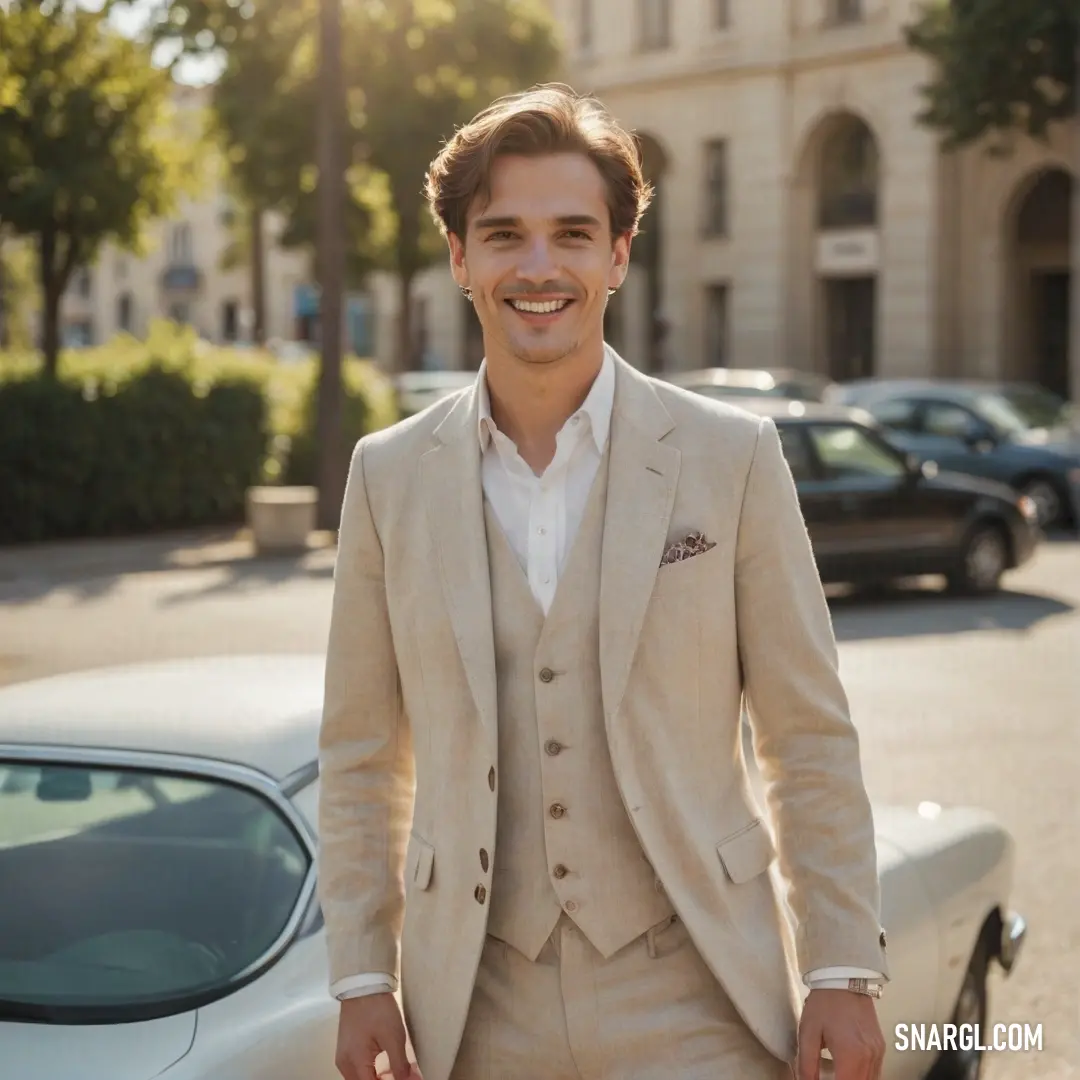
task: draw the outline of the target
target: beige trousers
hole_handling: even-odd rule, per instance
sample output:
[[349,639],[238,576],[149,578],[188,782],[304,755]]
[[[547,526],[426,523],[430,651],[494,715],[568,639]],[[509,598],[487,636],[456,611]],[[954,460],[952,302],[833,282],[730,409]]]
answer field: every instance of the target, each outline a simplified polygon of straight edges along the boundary
[[565,914],[534,964],[506,943],[487,938],[463,1039],[450,1080],[792,1080],[793,1070],[767,1051],[748,1028],[700,956],[681,920],[666,922],[605,961]]

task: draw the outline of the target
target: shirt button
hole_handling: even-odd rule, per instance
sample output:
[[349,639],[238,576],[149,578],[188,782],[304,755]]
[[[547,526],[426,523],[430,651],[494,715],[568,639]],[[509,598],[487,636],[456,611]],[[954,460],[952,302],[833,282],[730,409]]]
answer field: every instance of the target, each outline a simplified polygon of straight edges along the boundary
[[555,677],[554,672],[549,668],[546,667],[540,670],[539,676],[540,680],[545,683],[550,683]]
[[563,817],[566,812],[566,808],[560,803],[553,803],[549,809],[549,812],[552,817],[557,819]]
[[553,869],[554,876],[558,879],[564,878],[569,872],[567,868],[562,864],[558,864]]
[[482,884],[478,884],[474,891],[474,896],[477,902],[481,904],[484,904],[486,897],[486,889]]
[[563,748],[561,744],[556,740],[552,739],[547,741],[545,744],[545,752],[550,756],[557,756]]
[[547,534],[546,528],[541,526],[537,529],[537,533],[542,536]]

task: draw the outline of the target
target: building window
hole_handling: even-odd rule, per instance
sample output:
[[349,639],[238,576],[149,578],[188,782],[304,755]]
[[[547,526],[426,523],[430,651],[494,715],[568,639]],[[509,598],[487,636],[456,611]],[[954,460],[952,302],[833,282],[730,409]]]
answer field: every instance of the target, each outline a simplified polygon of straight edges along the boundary
[[92,290],[92,282],[90,271],[85,268],[81,268],[74,273],[70,279],[67,287],[70,294],[78,297],[84,299],[90,298]]
[[222,323],[221,334],[223,342],[232,343],[238,341],[239,331],[239,306],[236,300],[227,300],[222,305]]
[[860,22],[863,18],[863,7],[862,0],[830,0],[830,21],[835,24],[848,24]]
[[186,223],[180,223],[172,227],[169,234],[168,249],[168,256],[170,265],[179,266],[189,266],[193,264],[192,238],[190,225]]
[[727,367],[729,357],[728,342],[729,320],[729,287],[727,283],[709,284],[706,289],[705,332],[705,367]]
[[641,45],[644,50],[659,50],[669,48],[671,44],[671,9],[670,0],[639,0],[639,13]]
[[117,299],[117,325],[119,330],[124,333],[131,333],[133,321],[133,307],[132,298],[129,293],[124,293]]
[[593,45],[594,13],[592,0],[580,0],[578,7],[578,41],[580,52],[591,52]]
[[731,5],[731,0],[713,0],[713,24],[715,29],[724,30],[730,28],[732,22]]
[[705,195],[703,229],[705,235],[713,237],[725,237],[728,233],[728,144],[726,139],[711,140],[705,144]]

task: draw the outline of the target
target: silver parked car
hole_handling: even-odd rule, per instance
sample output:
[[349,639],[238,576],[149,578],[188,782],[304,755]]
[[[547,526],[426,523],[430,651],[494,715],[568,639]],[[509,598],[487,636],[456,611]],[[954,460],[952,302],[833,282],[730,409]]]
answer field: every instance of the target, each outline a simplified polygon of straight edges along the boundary
[[[83,672],[0,688],[0,880],[4,888],[0,927],[0,1072],[6,1080],[340,1080],[334,1062],[338,1005],[329,996],[323,925],[316,897],[317,738],[323,688],[323,658],[290,655],[198,659]],[[896,1023],[976,1022],[986,1018],[986,978],[992,964],[1011,970],[1025,927],[1011,911],[1013,842],[998,822],[978,808],[877,807],[875,813],[884,910],[893,968],[880,1016],[886,1032]],[[887,1080],[920,1080],[935,1063],[934,1051],[889,1053]],[[975,1058],[957,1052],[943,1063],[950,1077],[974,1077]]]

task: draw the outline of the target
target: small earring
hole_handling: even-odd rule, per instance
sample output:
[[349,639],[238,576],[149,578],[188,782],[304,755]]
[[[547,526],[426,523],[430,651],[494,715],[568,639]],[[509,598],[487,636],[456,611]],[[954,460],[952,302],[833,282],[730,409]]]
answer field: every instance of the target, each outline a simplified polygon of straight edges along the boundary
[[470,303],[473,299],[473,295],[471,289],[463,286],[459,286],[460,290],[462,294]]
[[609,288],[608,293],[609,297],[613,295],[617,292],[617,288]]

